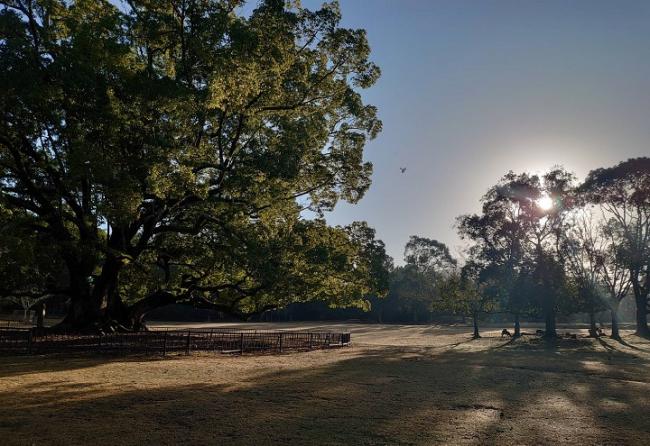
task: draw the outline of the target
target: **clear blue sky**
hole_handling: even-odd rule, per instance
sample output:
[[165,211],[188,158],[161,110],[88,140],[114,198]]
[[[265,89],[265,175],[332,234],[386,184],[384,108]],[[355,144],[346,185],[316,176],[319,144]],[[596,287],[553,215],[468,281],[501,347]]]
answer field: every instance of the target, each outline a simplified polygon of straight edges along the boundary
[[[461,245],[452,226],[457,215],[478,210],[480,196],[507,171],[543,171],[558,163],[582,176],[595,167],[611,165],[628,157],[650,155],[650,1],[586,1],[341,0],[343,26],[367,29],[375,62],[383,69],[380,81],[365,94],[367,101],[379,107],[385,130],[367,147],[366,158],[374,163],[373,184],[364,199],[357,205],[340,204],[327,220],[332,224],[345,224],[355,220],[365,220],[376,229],[393,257],[400,262],[408,236],[414,234],[438,239],[455,248]],[[303,0],[303,5],[312,8],[322,2]],[[399,166],[407,167],[406,173],[400,174]]]

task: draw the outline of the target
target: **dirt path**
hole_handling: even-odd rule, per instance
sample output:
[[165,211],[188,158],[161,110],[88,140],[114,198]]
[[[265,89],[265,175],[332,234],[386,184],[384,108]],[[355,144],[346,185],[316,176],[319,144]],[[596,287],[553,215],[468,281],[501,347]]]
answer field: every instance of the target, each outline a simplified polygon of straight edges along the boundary
[[[154,444],[358,444],[362,445],[399,444],[648,444],[650,437],[650,344],[628,334],[625,338],[628,346],[608,340],[577,339],[547,345],[532,337],[509,343],[490,331],[482,340],[470,341],[464,328],[423,326],[340,325],[319,327],[351,330],[354,346],[342,349],[271,356],[182,356],[170,359],[81,357],[71,359],[26,357],[0,359],[0,436],[2,444],[123,445]],[[279,328],[296,328],[296,324],[286,324]],[[315,328],[305,324],[298,328]]]

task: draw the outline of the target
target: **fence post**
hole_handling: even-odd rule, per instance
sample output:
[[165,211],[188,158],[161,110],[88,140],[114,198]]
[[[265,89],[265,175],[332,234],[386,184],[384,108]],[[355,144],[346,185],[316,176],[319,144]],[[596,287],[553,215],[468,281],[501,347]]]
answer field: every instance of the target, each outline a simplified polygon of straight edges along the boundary
[[244,350],[244,334],[243,331],[240,335],[240,354],[242,354],[243,356]]
[[279,351],[282,352],[283,350],[283,335],[282,331],[279,335]]
[[309,336],[309,348],[311,351],[312,347],[312,339],[313,335],[310,331]]
[[190,351],[191,337],[190,339],[191,333],[192,332],[188,329],[187,335],[186,350],[186,354],[189,355]]
[[164,332],[163,341],[163,356],[166,356],[167,342],[167,331]]

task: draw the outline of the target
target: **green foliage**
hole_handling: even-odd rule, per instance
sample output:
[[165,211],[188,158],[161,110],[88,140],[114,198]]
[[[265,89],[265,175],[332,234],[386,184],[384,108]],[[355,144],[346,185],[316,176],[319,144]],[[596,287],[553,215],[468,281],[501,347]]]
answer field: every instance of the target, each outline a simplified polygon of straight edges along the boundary
[[[554,321],[556,310],[572,311],[575,307],[559,305],[570,300],[565,274],[563,252],[559,249],[561,239],[567,228],[567,217],[574,203],[574,176],[561,168],[555,168],[541,177],[537,175],[508,173],[482,199],[482,214],[459,216],[458,225],[460,236],[473,242],[469,251],[471,269],[480,298],[474,299],[479,308],[485,306],[519,315],[535,315],[540,309],[549,321]],[[553,204],[548,210],[542,207],[539,200],[548,196]],[[547,325],[548,330],[553,331],[555,326]]]
[[446,299],[442,301],[444,308],[448,308],[456,314],[478,318],[480,314],[492,312],[497,308],[497,301],[494,294],[490,293],[488,289],[489,285],[487,281],[483,280],[479,277],[482,272],[480,267],[477,263],[470,261],[465,264],[459,273],[455,274],[449,278],[446,284],[447,293],[445,293]]
[[[68,278],[59,282],[75,302],[93,301],[82,305],[85,319],[94,317],[105,308],[119,308],[155,295],[154,290],[172,293],[182,300],[199,299],[197,286],[218,290],[219,304],[246,312],[305,298],[334,299],[336,304],[362,304],[364,292],[382,287],[364,275],[380,276],[381,262],[369,266],[359,259],[374,252],[355,253],[357,229],[328,228],[321,222],[299,222],[300,211],[308,209],[318,214],[333,208],[340,199],[356,203],[369,187],[372,166],[363,160],[363,147],[382,130],[374,107],[363,103],[358,90],[374,85],[380,70],[368,59],[370,50],[363,30],[341,29],[338,5],[330,2],[315,12],[271,0],[261,2],[248,18],[237,14],[238,0],[192,0],[186,2],[135,0],[125,3],[123,11],[108,1],[52,1],[19,0],[7,2],[0,12],[0,69],[2,120],[0,127],[0,209],[31,218],[32,243],[39,246],[41,236],[48,239]],[[260,295],[254,303],[248,293]]]
[[419,271],[433,273],[436,271],[441,272],[451,270],[457,266],[457,261],[452,257],[448,248],[444,243],[438,241],[417,236],[411,236],[408,243],[406,244],[404,256],[406,263],[410,265],[414,265]]
[[422,237],[412,236],[405,247],[405,265],[393,269],[390,275],[390,289],[385,301],[377,302],[375,306],[380,320],[387,321],[412,322],[431,322],[434,317],[442,312],[450,313],[442,304],[448,297],[443,285],[447,283],[454,272],[457,262],[451,255],[447,246],[443,243]]
[[[605,236],[614,240],[614,253],[610,253],[610,258],[618,259],[612,264],[623,266],[627,271],[637,307],[637,333],[646,336],[650,336],[650,331],[648,327],[647,316],[650,312],[650,158],[643,157],[624,161],[613,167],[596,169],[590,173],[580,189],[583,199],[587,202],[599,207],[607,221]],[[615,296],[620,294],[627,279],[620,276],[621,270],[614,268],[619,274],[619,281],[613,280],[612,276],[607,286]]]
[[14,298],[24,298],[35,299],[41,296],[40,290],[49,285],[53,292],[55,291],[55,284],[64,279],[64,267],[54,254],[46,239],[37,235],[30,227],[35,223],[32,215],[18,211],[10,211],[0,208],[0,275],[3,279],[0,285],[0,294],[10,295]]

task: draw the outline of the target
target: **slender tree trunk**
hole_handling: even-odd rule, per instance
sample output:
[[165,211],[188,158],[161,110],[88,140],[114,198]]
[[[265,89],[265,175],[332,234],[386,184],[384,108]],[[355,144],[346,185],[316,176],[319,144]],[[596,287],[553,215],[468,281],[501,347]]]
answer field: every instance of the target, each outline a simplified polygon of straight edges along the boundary
[[598,332],[596,324],[596,320],[594,312],[592,308],[589,312],[589,319],[590,323],[589,334],[590,337],[598,337]]
[[46,310],[46,306],[43,302],[37,306],[36,310],[37,314],[37,327],[40,331],[44,326],[44,319]]
[[555,314],[555,302],[556,298],[552,284],[553,278],[549,270],[548,258],[544,254],[541,243],[537,242],[537,260],[539,264],[535,275],[538,277],[538,285],[542,300],[542,305],[545,321],[545,330],[544,337],[549,339],[557,337]]
[[[556,301],[553,289],[549,286],[546,286],[547,290],[543,300],[543,306],[545,321],[545,330],[544,337],[549,339],[557,337],[556,326],[556,312],[555,305]],[[549,284],[549,280],[545,280],[544,283]]]
[[647,297],[642,294],[638,286],[635,286],[634,292],[635,296],[636,310],[636,334],[643,337],[650,337],[650,330],[648,326],[648,301]]
[[474,312],[473,315],[473,339],[476,339],[481,338],[479,331],[478,320],[478,312]]
[[549,338],[553,338],[557,337],[555,315],[555,311],[552,305],[547,304],[547,307],[545,313],[545,330],[544,337]]
[[521,335],[520,321],[520,317],[519,313],[516,313],[515,315],[514,328],[514,337],[520,337]]
[[618,305],[615,305],[615,306],[611,308],[611,338],[619,340],[621,339],[620,336],[618,320]]

